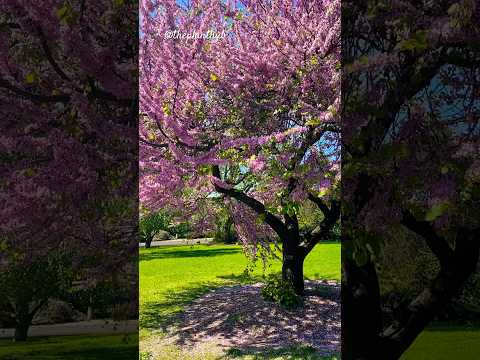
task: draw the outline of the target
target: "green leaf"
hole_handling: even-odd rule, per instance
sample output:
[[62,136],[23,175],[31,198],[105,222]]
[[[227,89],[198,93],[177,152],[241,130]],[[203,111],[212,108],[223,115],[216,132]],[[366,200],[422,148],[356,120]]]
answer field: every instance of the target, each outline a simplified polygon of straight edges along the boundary
[[417,31],[414,35],[414,36],[408,39],[404,40],[397,44],[396,49],[399,50],[406,50],[410,51],[417,50],[424,50],[429,47],[428,46],[427,32],[422,30],[423,31]]
[[266,217],[266,213],[262,213],[258,215],[257,220],[258,223],[261,224],[265,221]]
[[37,74],[34,72],[29,72],[25,77],[25,82],[28,84],[32,84],[36,82],[38,78]]
[[154,141],[156,138],[155,134],[151,133],[148,133],[147,137],[149,141]]
[[56,15],[62,24],[70,25],[71,24],[77,19],[77,15],[74,10],[69,3],[65,3],[64,5],[56,10]]
[[170,116],[171,114],[171,110],[169,104],[164,104],[162,108],[163,111],[166,116]]
[[318,197],[322,197],[326,195],[328,193],[328,189],[326,188],[322,188],[318,193]]
[[308,126],[316,126],[320,125],[320,121],[321,122],[319,118],[313,118],[309,120],[305,123]]
[[460,9],[460,5],[457,3],[455,3],[451,5],[447,11],[448,14],[450,15],[454,15],[458,13]]
[[437,218],[444,214],[446,210],[447,210],[449,206],[449,202],[448,201],[444,201],[434,205],[431,209],[426,212],[425,216],[425,220],[428,221],[433,221]]
[[69,11],[69,7],[68,4],[64,4],[62,7],[56,10],[56,16],[61,20],[63,20],[67,15]]
[[363,55],[365,56],[361,56],[358,61],[360,64],[364,65],[368,65],[369,61],[369,60],[368,56],[367,56]]

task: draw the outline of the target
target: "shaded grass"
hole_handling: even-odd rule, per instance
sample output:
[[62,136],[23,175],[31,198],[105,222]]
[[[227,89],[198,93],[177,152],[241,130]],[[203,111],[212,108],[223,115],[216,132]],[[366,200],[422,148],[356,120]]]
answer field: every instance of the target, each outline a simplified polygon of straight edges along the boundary
[[180,359],[185,360],[339,360],[340,356],[321,356],[311,347],[300,345],[292,346],[275,349],[269,349],[261,348],[253,350],[241,350],[236,348],[232,348],[226,351],[225,355],[220,355],[217,350],[204,350],[198,353],[194,352],[186,352],[177,346],[165,346],[160,356],[155,358],[148,352],[144,352],[140,353],[140,360],[176,360]]
[[[248,262],[239,245],[188,245],[186,246],[167,246],[140,250],[140,321],[141,337],[147,336],[156,330],[162,332],[175,321],[175,315],[182,311],[185,305],[201,295],[219,286],[260,281],[263,274],[263,266],[259,260],[248,278],[243,274]],[[310,279],[340,279],[340,243],[323,243],[317,245],[305,261],[305,278]],[[279,272],[281,268],[281,261],[270,261],[265,273]]]
[[400,360],[428,360],[432,359],[439,360],[450,360],[454,359],[463,360],[480,359],[480,326],[466,326],[442,324],[440,325],[433,325],[423,331],[411,346],[404,354]]
[[27,342],[16,343],[9,339],[0,339],[0,360],[25,360],[29,359],[40,360],[55,360],[59,359],[72,360],[94,360],[98,359],[113,360],[128,360],[138,358],[138,338],[135,334],[123,335],[117,335],[87,336],[66,336],[29,338]]
[[306,346],[299,345],[295,346],[291,346],[278,349],[260,349],[257,351],[243,351],[239,349],[232,348],[227,351],[226,359],[258,360],[299,360],[336,360],[340,358],[336,356],[330,356],[326,357],[319,355],[314,348]]

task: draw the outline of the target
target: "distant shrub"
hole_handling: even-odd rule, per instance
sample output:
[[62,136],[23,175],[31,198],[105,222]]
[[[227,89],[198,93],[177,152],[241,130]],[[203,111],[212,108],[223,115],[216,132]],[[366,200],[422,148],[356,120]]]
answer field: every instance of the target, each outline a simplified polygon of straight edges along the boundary
[[180,224],[170,226],[169,231],[172,235],[177,237],[178,238],[185,238],[189,237],[191,231],[191,227],[189,223],[184,222],[182,223],[178,223]]

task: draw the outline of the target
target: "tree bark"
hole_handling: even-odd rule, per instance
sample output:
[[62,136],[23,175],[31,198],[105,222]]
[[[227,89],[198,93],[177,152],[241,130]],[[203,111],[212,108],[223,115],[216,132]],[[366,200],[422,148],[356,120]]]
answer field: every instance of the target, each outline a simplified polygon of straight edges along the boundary
[[150,237],[146,239],[145,242],[145,248],[150,248],[151,246],[151,244],[153,239],[154,238]]
[[382,328],[382,317],[380,303],[380,294],[377,276],[373,262],[368,262],[362,266],[358,266],[354,260],[343,256],[342,263],[343,267],[342,286],[341,294],[342,298],[342,359],[347,360],[372,360],[378,358],[373,354],[378,346],[377,340]]
[[285,280],[291,281],[297,295],[302,296],[304,295],[304,286],[303,267],[305,256],[301,250],[298,244],[298,239],[290,239],[283,242],[282,278]]
[[30,323],[17,323],[15,328],[14,339],[15,342],[25,341],[27,340],[28,330],[30,326]]
[[16,314],[16,322],[14,336],[14,342],[27,341],[28,331],[30,326],[34,315],[28,313],[28,308],[21,307]]
[[411,345],[428,324],[451,300],[462,288],[469,277],[476,269],[479,257],[478,231],[471,231],[460,230],[457,237],[456,246],[449,261],[443,261],[440,271],[430,284],[426,287],[411,301],[403,304],[396,309],[397,316],[387,329],[382,323],[382,313],[377,273],[374,265],[371,261],[362,266],[357,265],[353,259],[344,257],[342,261],[343,267],[342,292],[342,360],[398,360]]

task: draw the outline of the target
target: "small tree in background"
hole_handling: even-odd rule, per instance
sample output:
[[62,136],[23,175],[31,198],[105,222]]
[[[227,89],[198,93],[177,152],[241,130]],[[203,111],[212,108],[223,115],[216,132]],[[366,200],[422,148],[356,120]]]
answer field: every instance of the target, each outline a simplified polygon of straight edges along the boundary
[[168,231],[169,227],[171,223],[172,219],[166,212],[158,211],[149,213],[141,217],[139,223],[139,230],[140,240],[145,243],[145,248],[150,248],[153,240],[156,235],[161,231]]
[[4,271],[0,272],[0,282],[1,296],[0,301],[4,310],[9,312],[15,324],[14,341],[24,341],[27,339],[28,331],[33,319],[40,309],[47,303],[50,298],[54,298],[63,297],[67,292],[72,284],[73,276],[72,268],[67,256],[59,251],[55,251],[44,257],[38,257],[32,260],[27,257],[20,256],[12,251],[8,256],[9,266]]

